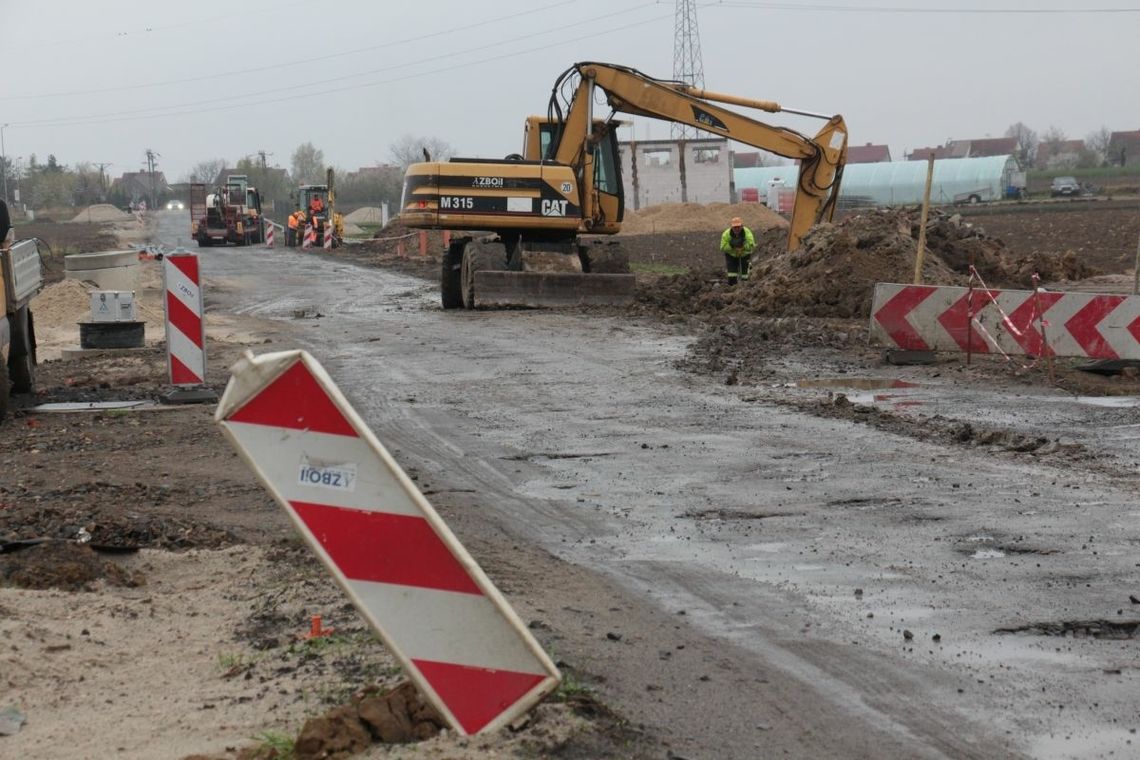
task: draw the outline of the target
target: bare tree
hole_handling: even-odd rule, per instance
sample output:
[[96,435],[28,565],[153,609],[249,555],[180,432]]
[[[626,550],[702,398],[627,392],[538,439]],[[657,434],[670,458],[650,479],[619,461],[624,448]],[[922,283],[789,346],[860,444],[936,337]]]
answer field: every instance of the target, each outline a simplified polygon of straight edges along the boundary
[[1063,145],[1067,140],[1067,134],[1060,128],[1052,124],[1043,134],[1037,149],[1036,161],[1040,168],[1073,168],[1077,160],[1077,156],[1064,155]]
[[299,184],[322,184],[325,180],[327,168],[324,161],[323,152],[315,147],[311,142],[305,142],[297,147],[292,156],[291,162],[293,181]]
[[1085,142],[1086,148],[1096,155],[1098,164],[1106,161],[1111,140],[1112,131],[1106,126],[1102,125],[1099,129],[1086,136]]
[[410,164],[426,160],[437,161],[445,161],[454,155],[454,148],[448,143],[440,138],[430,137],[419,137],[406,134],[391,144],[389,149],[392,161],[404,171]]
[[1027,167],[1031,164],[1035,154],[1037,142],[1037,133],[1022,122],[1016,122],[1006,130],[1005,137],[1016,137],[1018,148],[1017,159],[1023,167]]
[[190,171],[188,178],[189,182],[213,183],[221,172],[225,169],[227,162],[223,157],[198,162]]

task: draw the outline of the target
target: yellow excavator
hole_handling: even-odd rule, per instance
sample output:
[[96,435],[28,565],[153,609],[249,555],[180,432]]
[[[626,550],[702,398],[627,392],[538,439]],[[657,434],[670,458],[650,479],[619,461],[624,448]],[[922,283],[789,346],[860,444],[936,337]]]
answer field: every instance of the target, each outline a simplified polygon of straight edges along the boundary
[[[452,238],[442,262],[441,293],[444,309],[465,307],[586,305],[622,303],[633,297],[633,280],[626,257],[616,241],[579,238],[619,233],[625,205],[618,150],[616,113],[624,113],[684,124],[801,162],[799,179],[789,232],[788,250],[795,250],[811,226],[833,217],[847,151],[847,127],[842,117],[786,108],[777,103],[712,92],[680,82],[655,79],[627,66],[583,61],[567,69],[555,82],[546,117],[532,116],[527,119],[522,153],[500,159],[454,158],[447,162],[427,161],[410,165],[405,176],[400,218],[408,227],[468,231]],[[774,113],[784,112],[823,119],[825,124],[814,137],[752,119],[719,103]],[[596,91],[603,93],[612,112],[604,120],[594,116]]]

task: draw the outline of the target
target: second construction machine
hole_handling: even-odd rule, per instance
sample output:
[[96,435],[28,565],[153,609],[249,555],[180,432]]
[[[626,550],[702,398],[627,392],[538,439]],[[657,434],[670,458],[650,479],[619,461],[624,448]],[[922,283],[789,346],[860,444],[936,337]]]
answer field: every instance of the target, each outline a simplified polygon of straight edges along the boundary
[[[441,289],[443,308],[621,303],[633,297],[633,276],[619,244],[605,239],[584,240],[580,236],[613,235],[620,231],[625,205],[615,115],[625,113],[686,125],[801,162],[787,249],[796,250],[811,225],[833,218],[847,152],[847,127],[842,117],[781,107],[778,103],[712,92],[679,82],[655,79],[629,67],[584,61],[573,65],[556,80],[546,115],[527,118],[522,152],[499,159],[454,158],[449,161],[413,163],[405,174],[400,218],[408,227],[467,231],[452,238],[442,262]],[[814,137],[758,121],[719,103],[773,113],[784,112],[822,119],[825,123]],[[603,93],[612,112],[603,120],[594,115],[596,92]]]
[[317,248],[322,245],[326,228],[332,231],[332,247],[340,247],[344,238],[344,216],[335,210],[335,198],[334,169],[328,168],[326,174],[326,184],[301,184],[295,194],[296,207],[305,212],[307,224],[311,226],[315,235]]

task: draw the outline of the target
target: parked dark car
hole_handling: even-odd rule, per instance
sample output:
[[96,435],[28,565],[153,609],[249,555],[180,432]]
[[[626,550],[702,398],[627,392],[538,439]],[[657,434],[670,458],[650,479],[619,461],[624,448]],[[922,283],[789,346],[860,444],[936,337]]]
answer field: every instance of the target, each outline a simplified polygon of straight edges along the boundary
[[1051,193],[1051,197],[1069,197],[1076,196],[1081,194],[1081,187],[1077,180],[1073,177],[1063,176],[1065,177],[1057,177],[1052,180]]

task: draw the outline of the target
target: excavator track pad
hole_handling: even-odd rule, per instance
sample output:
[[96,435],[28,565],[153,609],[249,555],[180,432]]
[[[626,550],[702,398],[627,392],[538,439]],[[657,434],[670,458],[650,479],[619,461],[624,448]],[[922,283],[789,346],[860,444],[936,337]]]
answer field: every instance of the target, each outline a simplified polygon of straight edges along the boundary
[[635,290],[635,276],[631,274],[608,274],[596,273],[485,270],[474,273],[475,308],[529,307],[536,308],[612,305],[627,305],[633,301]]

